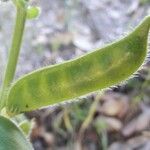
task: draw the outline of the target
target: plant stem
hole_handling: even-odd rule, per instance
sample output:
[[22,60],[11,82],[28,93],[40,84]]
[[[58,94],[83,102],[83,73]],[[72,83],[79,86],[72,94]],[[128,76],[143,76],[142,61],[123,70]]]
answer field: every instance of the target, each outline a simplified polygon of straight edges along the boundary
[[4,80],[3,80],[1,96],[0,103],[0,110],[5,106],[6,98],[7,93],[10,86],[14,78],[14,77],[16,70],[17,63],[22,41],[26,19],[26,8],[24,8],[18,7],[17,10],[16,21],[14,29],[12,41],[11,48],[10,48],[8,60],[5,73],[4,76]]

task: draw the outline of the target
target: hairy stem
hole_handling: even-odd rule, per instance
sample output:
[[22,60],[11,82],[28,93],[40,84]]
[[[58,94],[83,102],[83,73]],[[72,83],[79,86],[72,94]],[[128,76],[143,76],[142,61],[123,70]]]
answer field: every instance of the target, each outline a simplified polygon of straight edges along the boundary
[[23,34],[24,33],[24,29],[26,20],[26,8],[24,8],[18,7],[17,10],[16,21],[15,25],[14,30],[12,41],[11,48],[10,48],[8,60],[5,73],[4,76],[4,80],[3,80],[1,96],[0,103],[0,109],[1,109],[5,106],[6,96],[7,95],[6,93],[10,86],[14,78],[15,73],[18,60],[18,58],[21,46]]

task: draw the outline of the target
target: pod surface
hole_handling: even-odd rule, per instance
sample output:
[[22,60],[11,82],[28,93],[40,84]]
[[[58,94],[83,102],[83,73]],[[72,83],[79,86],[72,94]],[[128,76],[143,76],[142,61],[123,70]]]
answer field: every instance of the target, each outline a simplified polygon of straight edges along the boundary
[[29,111],[45,106],[58,103],[64,101],[71,99],[93,92],[110,86],[115,85],[130,77],[134,72],[136,72],[143,63],[147,54],[147,45],[148,36],[150,25],[150,16],[147,16],[142,22],[134,31],[124,38],[120,40],[85,55],[73,60],[65,62],[61,64],[43,68],[26,75],[14,83],[11,88],[9,93],[8,98],[6,105],[8,111],[17,113]]
[[23,134],[16,126],[15,124],[6,118],[5,118],[1,116],[0,117],[0,150],[33,150],[32,147]]

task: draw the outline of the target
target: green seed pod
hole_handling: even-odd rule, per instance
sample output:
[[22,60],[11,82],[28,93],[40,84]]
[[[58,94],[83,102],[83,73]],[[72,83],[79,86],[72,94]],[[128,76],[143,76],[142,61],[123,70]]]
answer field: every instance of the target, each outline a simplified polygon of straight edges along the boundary
[[143,20],[143,21],[134,31],[127,36],[120,40],[80,57],[76,59],[52,66],[49,66],[38,70],[26,75],[14,83],[11,88],[9,93],[7,102],[6,106],[8,111],[15,113],[30,111],[41,107],[54,104],[68,100],[73,99],[86,94],[102,89],[118,84],[123,81],[127,79],[140,68],[142,64],[143,64],[147,54],[147,46],[148,36],[150,25],[150,15]]
[[0,150],[33,150],[33,149],[30,143],[28,142],[23,134],[15,124],[8,119],[1,116],[0,117]]

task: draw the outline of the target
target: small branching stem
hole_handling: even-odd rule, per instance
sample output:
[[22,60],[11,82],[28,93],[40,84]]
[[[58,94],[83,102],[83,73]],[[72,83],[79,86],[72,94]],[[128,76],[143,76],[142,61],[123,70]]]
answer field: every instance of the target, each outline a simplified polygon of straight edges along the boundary
[[88,114],[86,118],[82,124],[79,131],[78,140],[77,145],[77,149],[82,150],[82,141],[84,134],[85,131],[89,126],[93,119],[94,115],[96,111],[96,109],[98,105],[99,101],[100,103],[100,98],[103,96],[104,92],[105,91],[101,91],[96,97],[94,102],[93,102],[91,106]]
[[2,90],[0,100],[0,111],[5,105],[7,92],[14,78],[14,77],[16,70],[17,63],[22,41],[26,19],[26,8],[21,7],[17,7],[16,21],[13,34],[11,47],[9,51],[9,55],[4,76],[4,79],[2,85]]

